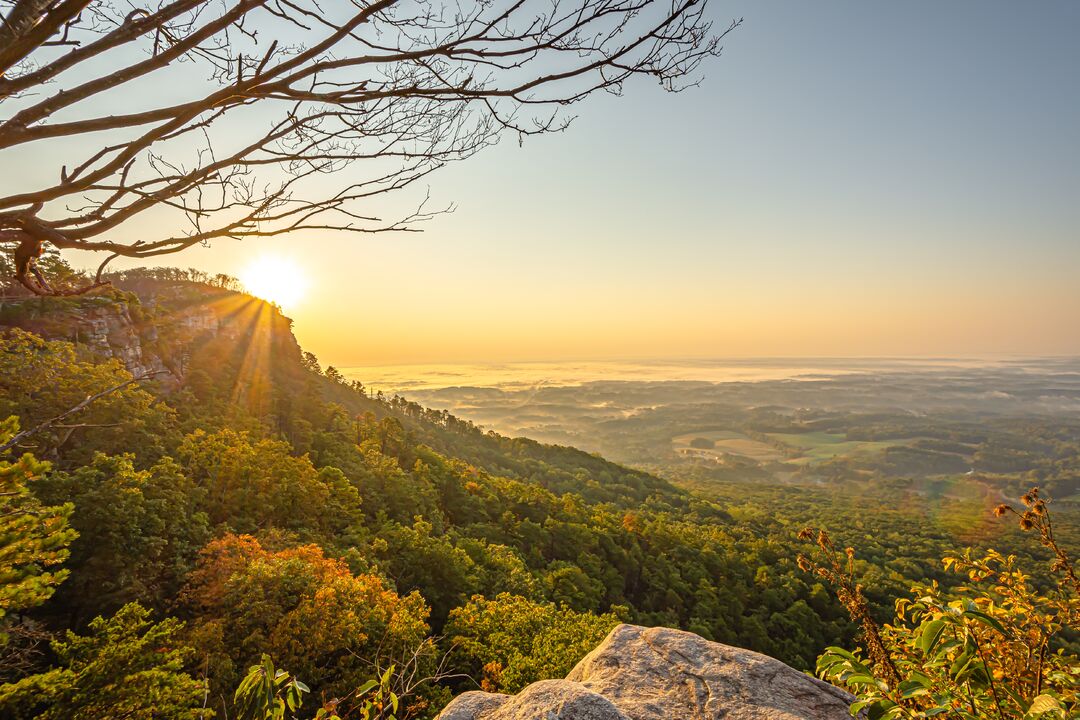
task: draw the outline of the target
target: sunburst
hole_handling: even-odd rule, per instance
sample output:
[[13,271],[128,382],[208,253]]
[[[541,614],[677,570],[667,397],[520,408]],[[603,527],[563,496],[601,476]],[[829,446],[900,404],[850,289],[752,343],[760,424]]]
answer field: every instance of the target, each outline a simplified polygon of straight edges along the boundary
[[295,263],[283,257],[271,255],[264,255],[254,260],[240,275],[240,280],[249,293],[264,300],[274,303],[285,309],[293,308],[302,301],[306,293],[308,284],[302,268]]

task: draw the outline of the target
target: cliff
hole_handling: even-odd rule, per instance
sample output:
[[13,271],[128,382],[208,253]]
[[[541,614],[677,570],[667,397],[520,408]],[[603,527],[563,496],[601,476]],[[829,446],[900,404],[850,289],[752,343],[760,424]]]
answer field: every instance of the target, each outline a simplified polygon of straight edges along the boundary
[[534,682],[515,696],[472,691],[454,698],[436,720],[677,720],[841,720],[850,718],[849,708],[854,698],[844,691],[795,670],[777,660],[754,652],[708,641],[691,633],[665,628],[646,628],[624,624],[616,627],[600,645],[578,663],[565,679]]
[[145,281],[129,289],[120,288],[101,294],[76,297],[28,297],[0,298],[0,326],[19,327],[50,340],[66,340],[76,343],[98,359],[117,358],[134,376],[152,375],[166,388],[180,384],[184,380],[186,358],[194,344],[216,336],[238,337],[242,330],[232,321],[236,314],[230,307],[240,303],[262,303],[248,296],[199,284],[170,282],[154,283]]

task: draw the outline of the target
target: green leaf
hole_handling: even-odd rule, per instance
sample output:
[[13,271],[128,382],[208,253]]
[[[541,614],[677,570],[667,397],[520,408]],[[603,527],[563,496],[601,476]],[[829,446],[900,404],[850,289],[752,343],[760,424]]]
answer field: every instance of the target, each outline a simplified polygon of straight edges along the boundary
[[853,674],[843,678],[845,683],[852,685],[869,685],[884,690],[888,689],[886,684],[871,675],[867,674]]
[[974,653],[971,648],[966,648],[953,662],[949,670],[949,676],[955,681],[959,682],[961,674],[965,672],[974,659]]
[[926,695],[930,694],[929,688],[930,683],[922,678],[911,678],[900,683],[898,687],[901,697],[906,699],[922,695]]
[[873,699],[865,699],[867,700],[862,700],[852,703],[849,709],[852,715],[856,715],[866,707],[880,701]]
[[846,660],[838,656],[827,654],[823,654],[817,659],[816,666],[818,672],[822,672],[839,664],[846,663]]
[[1006,630],[998,620],[978,610],[967,610],[963,612],[964,616],[973,618],[993,628],[1002,634],[1006,634]]
[[851,653],[841,648],[835,647],[827,647],[824,654],[842,658],[842,661],[846,661],[854,672],[864,674],[871,674],[871,670],[867,667]]
[[888,716],[889,712],[895,707],[895,703],[887,699],[883,699],[867,707],[867,714],[868,720],[880,720]]
[[830,646],[825,649],[825,654],[838,656],[855,663],[860,662],[852,653],[842,648],[835,646]]
[[924,627],[917,641],[917,647],[926,655],[930,654],[931,650],[936,646],[942,635],[946,626],[946,622],[940,618],[927,623]]

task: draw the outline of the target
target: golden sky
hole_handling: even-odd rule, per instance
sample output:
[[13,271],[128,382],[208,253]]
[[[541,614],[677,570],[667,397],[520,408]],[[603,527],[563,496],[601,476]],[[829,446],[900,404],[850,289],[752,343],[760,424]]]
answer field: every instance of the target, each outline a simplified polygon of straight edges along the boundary
[[[338,366],[370,364],[666,357],[811,356],[959,356],[1080,354],[1080,85],[1075,80],[1080,54],[1074,35],[1080,3],[1045,3],[1018,14],[1010,3],[906,4],[745,2],[717,5],[714,14],[747,17],[699,88],[673,96],[646,85],[627,88],[626,98],[597,97],[573,108],[580,118],[566,133],[518,144],[512,140],[432,177],[432,202],[457,204],[456,212],[430,220],[418,234],[341,237],[308,235],[239,244],[227,241],[164,259],[164,263],[238,275],[261,256],[277,257],[303,274],[307,291],[287,309],[303,346]],[[372,208],[385,217],[405,211],[415,196]]]

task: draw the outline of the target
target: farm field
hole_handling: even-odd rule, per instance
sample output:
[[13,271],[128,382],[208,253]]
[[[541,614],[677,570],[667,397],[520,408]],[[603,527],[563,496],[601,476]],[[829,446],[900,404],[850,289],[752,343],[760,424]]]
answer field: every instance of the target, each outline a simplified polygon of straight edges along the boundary
[[[879,452],[898,443],[894,441],[850,441],[842,434],[822,432],[794,433],[769,433],[769,437],[792,448],[795,452],[785,453],[774,445],[754,439],[738,431],[726,430],[716,430],[688,433],[672,438],[672,447],[678,454],[716,460],[727,454],[740,456],[764,463],[778,461],[800,464],[813,464],[841,456],[864,455]],[[695,447],[692,443],[697,439],[709,440],[714,444],[712,448]]]
[[[783,459],[783,454],[776,448],[766,443],[756,440],[736,431],[720,430],[690,433],[672,438],[672,445],[677,453],[695,455],[708,458],[718,458],[725,454],[733,454],[749,458],[759,462],[779,461]],[[715,442],[713,448],[696,448],[691,445],[692,440],[701,438]]]
[[797,449],[803,454],[799,457],[789,458],[789,462],[805,464],[824,461],[840,456],[864,455],[883,451],[887,448],[899,444],[893,441],[848,441],[844,435],[824,432],[809,432],[807,433],[769,433],[770,437]]

